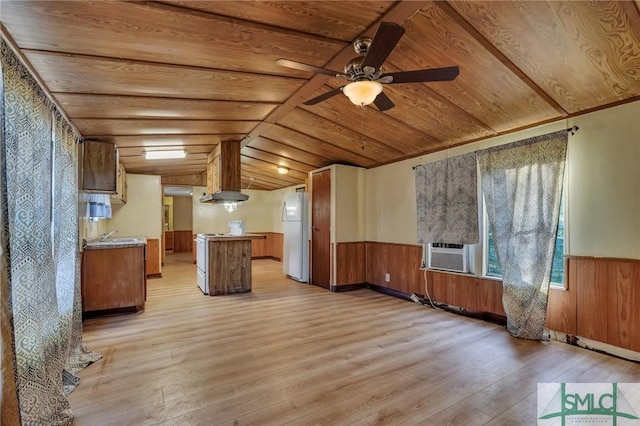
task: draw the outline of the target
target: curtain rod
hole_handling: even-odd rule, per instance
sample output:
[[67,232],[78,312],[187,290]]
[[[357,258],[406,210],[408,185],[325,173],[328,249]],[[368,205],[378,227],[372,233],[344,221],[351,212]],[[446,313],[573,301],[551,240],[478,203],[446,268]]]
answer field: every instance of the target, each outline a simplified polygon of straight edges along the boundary
[[[569,128],[568,128],[564,130],[572,135],[574,135],[579,129],[579,127],[575,125]],[[415,170],[415,168],[418,166],[412,166],[412,169]]]
[[81,133],[77,129],[59,103],[53,96],[44,82],[23,53],[3,23],[0,23],[1,36],[10,48],[16,55],[20,61],[27,69],[40,87],[49,100],[57,109],[60,114],[64,118],[75,133],[79,140],[79,143],[82,143],[83,137]]
[[566,131],[572,135],[574,135],[577,130],[578,132],[579,128],[580,127],[573,125],[575,126],[566,129]]

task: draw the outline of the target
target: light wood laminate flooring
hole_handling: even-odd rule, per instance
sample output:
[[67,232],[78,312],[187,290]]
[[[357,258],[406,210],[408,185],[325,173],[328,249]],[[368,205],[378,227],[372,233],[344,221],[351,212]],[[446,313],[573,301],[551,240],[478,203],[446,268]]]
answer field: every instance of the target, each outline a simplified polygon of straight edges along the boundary
[[104,357],[81,372],[81,384],[69,397],[75,417],[74,425],[347,425],[536,425],[536,391],[538,382],[640,382],[640,364],[556,342],[533,342],[512,338],[502,326],[435,310],[365,289],[340,294],[290,280],[282,274],[282,263],[270,260],[253,260],[253,289],[252,293],[213,297],[203,296],[195,284],[196,271],[189,254],[168,255],[161,279],[149,280],[147,305],[143,312],[87,320],[84,325],[85,343]]

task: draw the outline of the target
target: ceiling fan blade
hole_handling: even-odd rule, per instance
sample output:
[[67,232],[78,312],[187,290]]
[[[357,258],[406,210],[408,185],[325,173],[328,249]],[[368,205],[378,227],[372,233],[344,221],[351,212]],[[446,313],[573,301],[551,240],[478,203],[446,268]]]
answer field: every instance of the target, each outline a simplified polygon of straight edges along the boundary
[[290,60],[284,59],[278,59],[275,63],[281,66],[299,70],[306,71],[314,73],[327,75],[335,77],[339,77],[343,74],[328,69],[302,63]]
[[420,70],[408,71],[402,72],[388,73],[381,75],[380,79],[390,76],[394,79],[391,82],[391,84],[400,83],[425,82],[436,81],[450,81],[455,79],[459,74],[459,66],[452,66],[454,67],[439,68]]
[[397,23],[389,22],[381,22],[379,27],[369,47],[368,52],[362,64],[362,67],[369,66],[379,69],[405,32],[405,29]]
[[338,94],[342,93],[342,90],[344,86],[341,86],[341,87],[331,90],[318,96],[308,100],[303,103],[305,105],[314,105],[320,102],[330,98]]
[[380,92],[374,101],[374,103],[379,110],[381,111],[385,111],[390,109],[394,107],[395,105],[390,99],[384,92]]

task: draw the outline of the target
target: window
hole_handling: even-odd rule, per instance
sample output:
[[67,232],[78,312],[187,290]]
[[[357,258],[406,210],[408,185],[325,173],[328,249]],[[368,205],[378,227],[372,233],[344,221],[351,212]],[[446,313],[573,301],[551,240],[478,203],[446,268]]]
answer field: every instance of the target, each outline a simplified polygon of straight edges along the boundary
[[[554,286],[564,287],[564,256],[565,252],[564,247],[565,225],[564,202],[564,191],[561,199],[558,229],[556,238],[555,249],[551,274],[551,285]],[[486,210],[484,210],[484,216],[485,242],[486,251],[485,266],[486,276],[493,277],[501,277],[501,271],[496,252],[491,231],[488,225]]]

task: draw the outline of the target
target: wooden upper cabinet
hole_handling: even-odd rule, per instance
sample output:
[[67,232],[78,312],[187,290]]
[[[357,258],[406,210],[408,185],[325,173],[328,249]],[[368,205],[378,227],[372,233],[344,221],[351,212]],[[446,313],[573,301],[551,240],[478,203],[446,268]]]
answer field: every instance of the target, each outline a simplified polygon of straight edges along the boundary
[[123,164],[119,162],[118,170],[116,186],[116,194],[111,195],[111,203],[126,204],[127,200],[127,179],[126,170]]
[[207,193],[215,193],[221,191],[241,191],[241,170],[240,147],[240,141],[222,141],[216,147],[208,156],[207,175]]
[[89,192],[105,193],[116,194],[117,190],[118,164],[118,154],[117,147],[112,143],[96,141],[84,141],[82,152],[82,190]]

